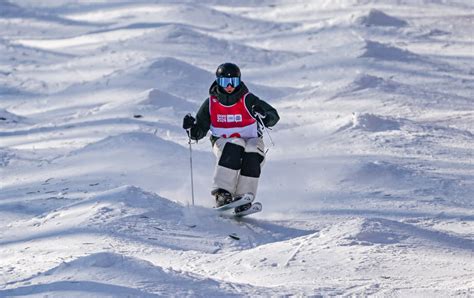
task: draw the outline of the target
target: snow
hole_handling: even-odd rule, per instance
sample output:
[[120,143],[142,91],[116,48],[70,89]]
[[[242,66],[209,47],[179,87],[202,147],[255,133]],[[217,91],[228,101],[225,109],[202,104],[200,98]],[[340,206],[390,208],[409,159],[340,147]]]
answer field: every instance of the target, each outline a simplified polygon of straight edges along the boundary
[[378,26],[399,27],[403,27],[408,25],[407,22],[401,19],[388,15],[382,11],[375,9],[371,9],[368,14],[360,17],[356,20],[362,25],[367,26]]
[[[474,163],[474,79],[471,1],[418,0],[256,1],[170,1],[0,0],[0,297],[20,297],[289,296],[322,296],[469,297],[474,295]],[[256,200],[263,204],[263,211],[239,220],[212,210],[213,200],[209,193],[215,160],[207,137],[192,146],[196,206],[191,205],[189,140],[180,123],[186,113],[195,113],[206,96],[217,66],[228,61],[241,65],[243,80],[254,93],[277,108],[282,120],[270,131],[275,147],[265,135],[268,152]]]
[[385,119],[376,115],[372,114],[365,113],[363,114],[353,114],[353,129],[360,129],[368,131],[378,131],[399,130],[401,126],[397,120]]
[[11,125],[15,125],[20,124],[26,121],[26,118],[21,116],[16,115],[12,113],[11,113],[4,109],[0,109],[0,121],[3,121],[1,122],[4,126]]

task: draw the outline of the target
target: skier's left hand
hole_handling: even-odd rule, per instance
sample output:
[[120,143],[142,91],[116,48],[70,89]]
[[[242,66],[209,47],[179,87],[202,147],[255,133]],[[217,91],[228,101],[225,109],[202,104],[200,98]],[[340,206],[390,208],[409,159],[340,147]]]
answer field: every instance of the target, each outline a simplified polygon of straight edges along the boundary
[[264,118],[266,117],[266,113],[264,109],[260,106],[257,105],[253,105],[252,108],[252,113],[254,116],[258,116],[263,119]]

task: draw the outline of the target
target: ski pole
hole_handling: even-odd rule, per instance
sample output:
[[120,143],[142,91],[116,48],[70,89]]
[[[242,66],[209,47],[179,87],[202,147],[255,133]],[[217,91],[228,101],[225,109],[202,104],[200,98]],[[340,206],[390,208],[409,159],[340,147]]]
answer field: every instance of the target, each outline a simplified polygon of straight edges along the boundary
[[267,127],[265,125],[262,119],[261,120],[261,116],[258,112],[256,115],[259,121],[262,126],[264,131],[266,131],[266,132],[273,147],[275,146],[274,141],[273,143],[273,139],[272,139]]
[[188,140],[190,156],[190,166],[191,184],[192,204],[194,207],[194,191],[193,174],[193,169],[192,152],[192,145],[191,134],[191,130],[189,129],[187,130],[188,136]]

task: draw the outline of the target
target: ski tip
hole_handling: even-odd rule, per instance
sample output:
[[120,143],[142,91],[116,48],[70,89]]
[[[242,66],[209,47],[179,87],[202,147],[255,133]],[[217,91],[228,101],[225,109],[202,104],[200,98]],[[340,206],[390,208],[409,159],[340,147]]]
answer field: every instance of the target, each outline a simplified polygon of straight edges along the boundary
[[256,213],[261,212],[262,210],[262,204],[258,202],[254,202],[250,208],[244,211],[237,213],[233,212],[234,217],[239,218],[250,215]]
[[253,193],[249,192],[250,193],[247,193],[243,196],[251,198],[252,200],[256,197],[255,196]]

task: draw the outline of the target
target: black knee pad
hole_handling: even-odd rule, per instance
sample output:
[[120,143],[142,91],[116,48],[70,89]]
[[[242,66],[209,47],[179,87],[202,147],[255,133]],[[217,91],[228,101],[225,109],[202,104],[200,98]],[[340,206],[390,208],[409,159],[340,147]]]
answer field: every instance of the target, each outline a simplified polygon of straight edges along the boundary
[[235,170],[237,170],[241,169],[242,163],[242,156],[244,152],[244,147],[229,142],[224,145],[223,151],[219,160],[218,165],[227,168]]
[[244,152],[242,160],[242,166],[240,174],[243,176],[251,177],[255,177],[256,178],[260,177],[261,169],[260,165],[261,163],[264,159],[264,157],[258,153],[252,152]]

